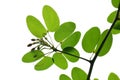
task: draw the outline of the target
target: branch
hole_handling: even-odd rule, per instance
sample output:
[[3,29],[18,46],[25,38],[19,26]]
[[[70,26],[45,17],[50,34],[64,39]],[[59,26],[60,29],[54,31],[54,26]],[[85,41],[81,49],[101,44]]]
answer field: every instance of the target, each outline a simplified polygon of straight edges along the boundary
[[74,55],[64,51],[61,51],[57,49],[53,50],[56,51],[58,51],[62,53],[67,54],[74,57],[79,58],[86,61],[90,63],[90,60],[87,59],[79,56]]
[[79,58],[88,62],[89,62],[91,61],[87,59],[79,56],[74,55],[64,51],[61,51],[62,53],[70,55],[74,57]]
[[120,11],[120,2],[119,5],[118,9],[117,14],[113,23],[108,31],[106,35],[99,48],[95,54],[94,58],[92,58],[94,59],[90,61],[90,66],[87,78],[87,80],[90,80],[91,75],[93,68],[95,62],[99,54],[99,53],[104,45],[104,44],[106,41],[109,35],[115,24],[118,19],[118,18]]

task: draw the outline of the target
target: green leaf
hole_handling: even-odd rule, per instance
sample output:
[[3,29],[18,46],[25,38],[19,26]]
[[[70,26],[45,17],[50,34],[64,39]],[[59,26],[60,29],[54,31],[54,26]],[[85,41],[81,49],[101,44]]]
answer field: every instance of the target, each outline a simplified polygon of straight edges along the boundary
[[51,7],[47,5],[46,4],[43,8],[43,11],[42,12],[45,23],[48,29],[48,31],[54,32],[55,31],[59,28],[59,26],[60,22],[57,14],[52,7]]
[[111,13],[110,14],[107,19],[107,20],[109,23],[113,23],[113,22],[115,19],[117,12],[118,11],[114,11]]
[[50,57],[45,56],[42,60],[35,65],[35,70],[43,70],[48,69],[51,65],[52,67],[53,61],[51,57]]
[[111,34],[119,34],[120,32],[120,30],[114,29],[113,28],[111,32],[113,33]]
[[117,20],[114,26],[114,29],[120,30],[120,20]]
[[[74,62],[78,61],[80,59],[78,58],[80,55],[79,53],[75,48],[71,47],[67,47],[63,49],[64,55],[69,61]],[[71,56],[74,55],[76,56]],[[78,56],[78,57],[74,57],[77,56]]]
[[62,69],[66,69],[68,66],[68,64],[65,58],[62,54],[63,53],[55,53],[53,56],[53,58],[55,65]]
[[29,15],[30,16],[27,16],[26,20],[29,31],[35,36],[39,38],[42,38],[44,35],[45,37],[45,35],[47,32],[43,25],[42,24],[38,19],[33,16]]
[[[111,32],[108,37],[101,50],[99,53],[99,56],[103,56],[107,54],[109,51],[112,45],[113,38]],[[102,42],[106,35],[108,31],[109,30],[105,30],[102,34],[99,41],[97,45],[96,52],[100,46],[102,43]]]
[[78,30],[77,32],[75,32],[66,39],[66,40],[62,42],[61,47],[63,49],[67,47],[74,47],[79,41],[81,34]]
[[30,63],[28,62],[33,62],[43,57],[44,55],[42,51],[36,50],[32,50],[34,51],[31,51],[27,53],[22,57],[22,61],[25,62]]
[[114,73],[110,73],[108,77],[108,80],[120,80],[118,76]]
[[56,41],[61,42],[67,37],[71,34],[73,34],[71,33],[75,30],[76,26],[75,23],[71,22],[66,22],[62,24],[59,29],[55,32],[54,36]]
[[61,74],[59,78],[59,80],[71,80],[67,75],[63,74]]
[[82,47],[85,51],[89,53],[93,52],[96,46],[96,44],[97,44],[100,37],[100,31],[98,27],[94,27],[90,29],[85,33],[85,34],[82,40]]
[[112,5],[116,8],[118,8],[120,1],[120,0],[112,0]]
[[72,74],[71,72],[72,78],[74,80],[87,80],[87,75],[82,69],[75,67],[72,69]]

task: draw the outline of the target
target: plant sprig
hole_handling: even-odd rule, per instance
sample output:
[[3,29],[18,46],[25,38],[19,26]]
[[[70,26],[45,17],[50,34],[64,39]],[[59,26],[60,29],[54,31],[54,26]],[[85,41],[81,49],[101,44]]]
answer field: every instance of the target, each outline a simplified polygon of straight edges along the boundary
[[[108,15],[107,21],[113,24],[111,25],[110,29],[105,30],[101,33],[99,28],[97,26],[93,27],[86,32],[82,40],[82,45],[83,49],[85,52],[94,54],[93,58],[92,59],[88,59],[81,57],[79,52],[75,47],[78,43],[81,36],[81,35],[80,31],[75,31],[76,26],[74,22],[67,22],[60,24],[60,21],[58,15],[53,8],[47,5],[44,6],[42,11],[42,15],[45,23],[46,24],[45,26],[35,17],[31,15],[27,16],[26,20],[29,31],[36,37],[38,38],[34,39],[31,39],[32,43],[31,43],[26,46],[30,47],[34,46],[32,49],[23,56],[22,61],[27,63],[34,62],[39,60],[39,61],[35,66],[35,70],[45,70],[52,66],[54,64],[58,67],[62,69],[67,69],[68,65],[68,61],[72,62],[76,62],[80,59],[84,60],[90,63],[90,67],[87,75],[81,68],[75,67],[72,70],[71,74],[72,78],[71,78],[64,74],[61,74],[59,80],[90,80],[95,61],[96,61],[98,56],[102,57],[103,56],[107,54],[111,48],[113,39],[113,34],[119,34],[120,32],[120,0],[111,0],[112,4],[117,10],[112,12],[109,16]],[[108,80],[119,80],[119,77],[114,73],[110,73],[108,77]],[[55,46],[51,38],[52,38],[49,34],[49,33],[53,33],[54,31],[54,38],[57,43],[58,41],[59,47],[62,49],[58,49],[58,46]],[[96,77],[94,80],[98,80]]]

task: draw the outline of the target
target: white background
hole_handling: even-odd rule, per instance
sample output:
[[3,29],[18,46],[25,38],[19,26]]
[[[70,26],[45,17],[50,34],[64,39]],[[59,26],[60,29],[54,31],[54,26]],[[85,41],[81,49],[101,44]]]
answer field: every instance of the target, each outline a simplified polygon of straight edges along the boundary
[[[59,80],[59,76],[62,72],[70,76],[71,74],[71,69],[74,67],[80,67],[86,71],[87,73],[90,64],[82,60],[80,60],[76,63],[69,63],[69,66],[67,70],[62,70],[55,66],[53,66],[50,68],[44,71],[35,71],[34,68],[35,63],[29,63],[31,64],[23,63],[21,60],[22,56],[27,52],[28,52],[30,48],[25,47],[30,41],[30,39],[35,37],[28,31],[26,24],[26,16],[29,15],[33,15],[39,19],[43,22],[42,14],[42,7],[47,4],[54,8],[58,14],[60,18],[61,23],[68,21],[72,21],[76,23],[77,29],[75,30],[81,31],[82,35],[79,44],[75,47],[79,50],[82,57],[90,58],[90,55],[85,53],[82,49],[81,46],[81,41],[84,34],[88,29],[94,26],[98,26],[101,30],[102,31],[110,27],[111,24],[107,23],[106,19],[110,12],[111,12],[116,9],[111,6],[111,0],[0,0],[0,80]],[[116,35],[115,34],[112,48],[110,51],[106,56],[98,58],[95,64],[92,76],[92,79],[96,77],[100,79],[101,80],[107,80],[107,76],[108,76],[110,72],[114,72],[120,76],[120,62],[119,64],[120,58],[120,35]]]

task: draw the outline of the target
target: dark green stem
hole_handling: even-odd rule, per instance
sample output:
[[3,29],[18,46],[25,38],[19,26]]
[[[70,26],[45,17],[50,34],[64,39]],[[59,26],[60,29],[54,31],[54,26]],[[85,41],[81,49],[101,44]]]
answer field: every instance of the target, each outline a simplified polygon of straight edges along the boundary
[[109,35],[113,28],[115,24],[118,19],[119,14],[120,10],[120,2],[119,5],[118,9],[117,14],[114,21],[111,26],[106,35],[99,48],[95,54],[94,58],[90,61],[90,66],[87,78],[87,80],[90,80],[91,75],[93,68],[95,62],[99,54],[99,53],[104,45],[104,44],[106,41]]
[[54,50],[62,53],[65,54],[78,58],[84,60],[88,62],[89,62],[91,61],[87,59],[82,57],[71,54],[67,52],[58,50],[59,49],[54,48]]
[[91,61],[82,57],[71,54],[67,52],[62,51],[62,53],[70,55],[74,57],[79,58],[88,62],[89,62]]

